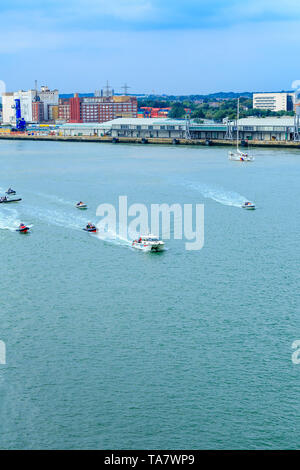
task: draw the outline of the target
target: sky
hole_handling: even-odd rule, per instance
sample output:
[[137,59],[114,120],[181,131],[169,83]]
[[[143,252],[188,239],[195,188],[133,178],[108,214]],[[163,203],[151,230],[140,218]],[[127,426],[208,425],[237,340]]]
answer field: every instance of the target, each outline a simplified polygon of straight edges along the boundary
[[293,81],[300,79],[300,0],[64,0],[15,0],[0,6],[0,48],[1,80],[5,83],[7,91],[33,88],[35,79],[40,84],[59,89],[60,93],[83,92],[92,92],[103,87],[107,80],[116,92],[122,92],[121,86],[126,83],[130,86],[129,93],[184,94],[204,94],[222,91],[270,91],[291,90]]

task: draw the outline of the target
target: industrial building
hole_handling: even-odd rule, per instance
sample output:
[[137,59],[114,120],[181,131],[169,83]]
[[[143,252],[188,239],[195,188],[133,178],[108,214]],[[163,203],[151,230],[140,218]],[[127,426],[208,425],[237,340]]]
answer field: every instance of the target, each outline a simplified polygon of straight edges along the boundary
[[14,94],[13,92],[4,92],[6,93],[2,93],[2,120],[3,124],[6,124],[15,125],[16,121],[16,115],[14,107],[15,107]]
[[60,126],[59,125],[58,134],[62,136],[102,136],[110,133],[111,129],[111,121],[106,123],[67,123]]
[[279,92],[281,93],[253,93],[253,108],[256,109],[275,111],[275,112],[282,111],[293,111],[294,105],[294,93]]
[[[108,135],[114,138],[124,137],[145,139],[149,138],[168,139],[179,139],[224,140],[235,140],[237,129],[236,121],[222,124],[208,122],[200,124],[186,120],[162,118],[161,119],[141,118],[119,118],[102,124],[96,123],[75,124],[70,123],[62,125],[59,130],[60,134],[66,136],[99,136]],[[241,140],[276,141],[290,141],[297,140],[300,130],[300,124],[292,117],[272,117],[268,118],[243,118],[238,121],[239,131],[239,136]]]
[[137,116],[137,101],[136,97],[124,95],[122,96],[116,95],[106,96],[100,95],[102,96],[81,97],[76,93],[72,98],[60,100],[58,111],[59,120],[64,120],[71,123],[93,123],[97,122],[100,123],[112,120],[119,117],[136,118]]
[[19,100],[21,117],[27,122],[35,122],[48,121],[53,114],[52,107],[58,105],[59,96],[58,95],[58,90],[51,90],[46,86],[42,86],[40,90],[34,89],[26,91],[22,90],[15,92],[2,94],[2,99],[3,115],[2,120],[3,124],[8,124],[15,126],[17,121],[16,114],[16,100]]

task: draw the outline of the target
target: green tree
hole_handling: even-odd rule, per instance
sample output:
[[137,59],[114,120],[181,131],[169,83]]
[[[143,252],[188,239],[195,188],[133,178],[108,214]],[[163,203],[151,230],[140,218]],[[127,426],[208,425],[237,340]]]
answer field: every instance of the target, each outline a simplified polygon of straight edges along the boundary
[[172,118],[183,118],[185,115],[185,106],[181,103],[176,102],[176,103],[173,104],[171,109],[169,113],[169,117]]

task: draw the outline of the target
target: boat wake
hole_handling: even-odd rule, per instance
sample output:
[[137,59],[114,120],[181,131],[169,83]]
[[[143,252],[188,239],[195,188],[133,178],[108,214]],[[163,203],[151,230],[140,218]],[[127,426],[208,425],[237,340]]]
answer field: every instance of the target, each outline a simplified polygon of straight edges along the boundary
[[190,184],[189,187],[194,190],[198,191],[206,198],[211,199],[221,204],[229,206],[240,207],[247,199],[242,195],[233,191],[229,191],[219,187],[214,187],[204,184],[199,184]]
[[75,205],[75,202],[70,201],[63,199],[63,198],[56,195],[52,195],[44,193],[38,192],[33,192],[31,193],[39,197],[46,199],[51,202],[55,204],[59,204],[58,203],[62,205],[73,206]]
[[105,231],[101,230],[96,233],[96,237],[100,240],[107,243],[119,246],[127,247],[131,247],[132,243],[132,241],[126,238],[121,236],[117,233],[110,230]]
[[57,210],[49,209],[44,209],[37,207],[29,205],[24,206],[24,213],[28,213],[31,217],[33,216],[38,219],[42,220],[49,225],[53,225],[61,227],[66,227],[71,229],[80,230],[86,225],[88,221],[86,217],[82,216],[79,214],[72,214],[65,212]]
[[0,230],[6,230],[15,231],[19,226],[21,222],[19,218],[18,213],[15,209],[3,208],[2,209],[0,213]]

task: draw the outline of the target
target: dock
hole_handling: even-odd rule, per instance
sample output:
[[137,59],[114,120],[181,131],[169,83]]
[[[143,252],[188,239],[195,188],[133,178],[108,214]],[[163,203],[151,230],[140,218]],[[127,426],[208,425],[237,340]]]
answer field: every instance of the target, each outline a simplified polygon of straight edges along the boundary
[[[232,140],[218,139],[190,139],[154,138],[126,137],[94,136],[73,136],[51,135],[37,135],[17,134],[11,133],[9,134],[0,134],[0,140],[19,140],[42,141],[69,142],[87,142],[110,143],[119,144],[117,143],[146,144],[174,145],[225,146],[235,146],[236,142]],[[300,142],[290,141],[278,141],[274,140],[268,141],[256,140],[252,140],[248,142],[250,147],[263,147],[286,148],[296,148],[300,149]]]

